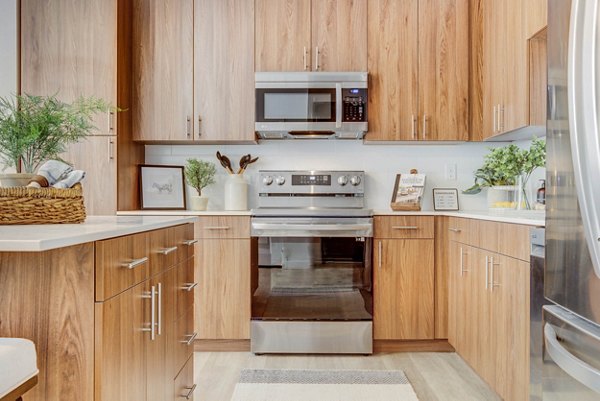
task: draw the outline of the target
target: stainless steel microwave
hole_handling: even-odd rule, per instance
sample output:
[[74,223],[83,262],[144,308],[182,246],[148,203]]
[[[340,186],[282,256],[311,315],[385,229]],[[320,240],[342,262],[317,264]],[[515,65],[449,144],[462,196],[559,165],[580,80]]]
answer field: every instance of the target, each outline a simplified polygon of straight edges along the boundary
[[255,130],[260,139],[311,139],[316,138],[361,139],[368,130],[368,74],[364,72],[260,72],[255,74],[256,115]]

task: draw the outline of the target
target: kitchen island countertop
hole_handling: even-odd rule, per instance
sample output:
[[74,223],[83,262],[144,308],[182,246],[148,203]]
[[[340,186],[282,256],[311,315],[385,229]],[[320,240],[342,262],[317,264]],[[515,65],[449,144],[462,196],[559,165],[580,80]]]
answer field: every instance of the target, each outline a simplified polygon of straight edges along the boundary
[[17,225],[10,225],[0,226],[0,252],[39,252],[100,240],[164,228],[172,226],[195,222],[197,218],[192,216],[88,216],[85,222],[80,224]]

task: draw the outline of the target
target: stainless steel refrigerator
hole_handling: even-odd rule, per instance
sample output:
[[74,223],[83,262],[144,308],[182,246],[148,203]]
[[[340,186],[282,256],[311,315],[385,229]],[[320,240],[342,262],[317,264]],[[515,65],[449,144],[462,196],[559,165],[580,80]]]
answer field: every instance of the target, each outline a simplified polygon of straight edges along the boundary
[[543,316],[544,353],[543,382],[543,401],[577,401],[600,400],[600,0],[549,0],[548,29],[548,75],[547,192],[545,295],[554,305],[544,307]]

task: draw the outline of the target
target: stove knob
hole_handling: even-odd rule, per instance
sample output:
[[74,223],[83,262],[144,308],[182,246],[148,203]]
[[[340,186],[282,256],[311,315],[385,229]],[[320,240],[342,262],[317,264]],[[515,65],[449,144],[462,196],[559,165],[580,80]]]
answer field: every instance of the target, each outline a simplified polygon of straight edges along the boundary
[[276,181],[277,185],[281,186],[285,184],[286,181],[284,177],[282,176],[278,176],[280,177],[277,177],[275,181]]
[[273,182],[273,178],[270,176],[264,176],[262,180],[263,184],[268,186],[272,184]]
[[337,181],[340,186],[345,186],[348,182],[348,177],[346,176],[340,176]]
[[350,183],[354,186],[358,186],[361,182],[361,180],[360,176],[354,176],[350,179]]

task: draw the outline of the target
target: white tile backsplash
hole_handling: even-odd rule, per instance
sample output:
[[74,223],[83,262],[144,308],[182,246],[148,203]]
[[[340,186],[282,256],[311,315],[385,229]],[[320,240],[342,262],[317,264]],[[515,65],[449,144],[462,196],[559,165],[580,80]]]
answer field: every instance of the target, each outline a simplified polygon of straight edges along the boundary
[[[427,189],[424,201],[424,210],[432,210],[432,188],[459,188],[459,202],[462,210],[482,210],[486,208],[485,192],[478,195],[463,195],[460,191],[473,185],[473,172],[481,166],[484,156],[490,147],[504,145],[487,143],[465,143],[454,145],[364,145],[359,141],[296,140],[264,142],[259,145],[146,145],[146,164],[159,164],[184,165],[187,158],[197,158],[214,162],[217,166],[217,182],[205,190],[205,194],[210,197],[209,209],[218,210],[223,208],[223,184],[227,174],[220,165],[215,155],[217,150],[226,155],[232,160],[235,169],[241,156],[248,153],[260,157],[259,161],[251,166],[245,175],[249,185],[249,208],[255,207],[257,199],[256,184],[258,170],[312,169],[319,170],[363,170],[367,173],[366,190],[366,199],[367,207],[382,210],[389,208],[395,177],[397,173],[407,173],[413,168],[417,168],[419,172],[427,174]],[[457,181],[445,180],[445,166],[450,163],[457,164]],[[537,177],[543,177],[544,171],[539,171],[532,179],[530,184],[537,189]],[[188,196],[194,190],[188,187]]]

